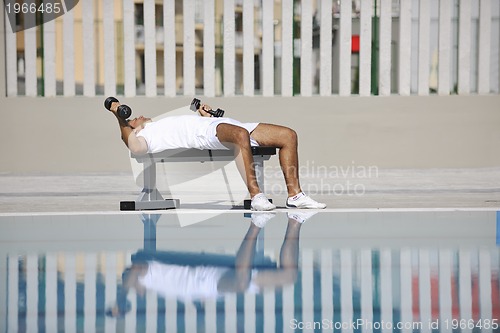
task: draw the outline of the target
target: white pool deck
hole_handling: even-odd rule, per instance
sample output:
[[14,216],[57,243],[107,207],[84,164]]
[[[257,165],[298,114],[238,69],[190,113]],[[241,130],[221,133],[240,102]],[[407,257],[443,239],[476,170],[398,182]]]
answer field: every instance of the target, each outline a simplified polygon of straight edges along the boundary
[[[318,177],[303,177],[301,183],[316,200],[325,202],[331,211],[402,210],[455,210],[500,210],[500,168],[483,168],[479,169],[419,169],[377,170],[377,174],[369,177],[357,177],[353,175],[332,180]],[[0,214],[35,213],[58,213],[119,212],[119,201],[124,200],[134,200],[140,191],[131,173],[113,174],[87,174],[57,175],[0,173]],[[228,200],[227,186],[219,181],[216,186],[212,183],[205,183],[201,186],[186,185],[176,189],[175,196],[181,199],[181,209],[209,211],[230,208],[232,202]],[[284,180],[270,177],[266,179],[266,191],[279,207],[283,207],[287,195],[282,190]],[[170,197],[159,181],[159,188],[165,198]],[[246,194],[232,193],[230,197],[242,198]]]

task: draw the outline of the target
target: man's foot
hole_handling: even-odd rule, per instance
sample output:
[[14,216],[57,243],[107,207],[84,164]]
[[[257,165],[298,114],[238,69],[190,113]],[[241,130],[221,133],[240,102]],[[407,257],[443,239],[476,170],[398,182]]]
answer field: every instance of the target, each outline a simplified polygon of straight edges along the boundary
[[263,228],[267,223],[270,220],[275,216],[275,213],[261,212],[251,213],[251,220],[253,224],[259,228]]
[[251,210],[258,211],[268,211],[273,210],[277,207],[275,205],[271,203],[263,193],[260,193],[256,195],[251,199]]
[[292,197],[289,197],[286,202],[286,206],[289,208],[310,209],[322,209],[326,208],[326,204],[317,202],[303,192],[301,192]]
[[318,213],[316,212],[309,212],[299,211],[296,211],[292,212],[288,212],[287,215],[288,219],[292,219],[296,221],[301,224],[306,222],[309,219],[316,214]]

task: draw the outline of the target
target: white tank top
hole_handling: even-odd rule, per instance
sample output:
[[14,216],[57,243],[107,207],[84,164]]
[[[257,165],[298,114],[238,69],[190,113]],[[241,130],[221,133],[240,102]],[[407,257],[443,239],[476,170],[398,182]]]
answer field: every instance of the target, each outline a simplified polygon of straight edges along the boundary
[[148,146],[148,153],[156,153],[167,149],[190,148],[203,149],[202,142],[199,138],[206,135],[208,126],[217,118],[202,117],[195,115],[185,115],[181,116],[173,116],[164,118],[154,122],[146,123],[144,128],[135,134],[144,138]]
[[[146,123],[144,128],[136,132],[136,135],[144,138],[148,147],[148,153],[155,153],[170,149],[190,148],[201,149],[228,149],[216,138],[216,126],[221,123],[226,123],[244,128],[250,133],[257,127],[259,123],[242,123],[236,120],[229,118],[201,117],[197,115],[183,115],[181,116],[171,116],[152,122]],[[259,145],[252,137],[250,142],[253,147]]]
[[149,265],[147,273],[142,277],[139,278],[139,282],[147,289],[152,291],[168,299],[174,298],[186,301],[213,299],[217,298],[219,295],[217,288],[218,283],[223,274],[229,270],[228,268],[208,266],[197,266],[193,267],[165,264],[153,261]]

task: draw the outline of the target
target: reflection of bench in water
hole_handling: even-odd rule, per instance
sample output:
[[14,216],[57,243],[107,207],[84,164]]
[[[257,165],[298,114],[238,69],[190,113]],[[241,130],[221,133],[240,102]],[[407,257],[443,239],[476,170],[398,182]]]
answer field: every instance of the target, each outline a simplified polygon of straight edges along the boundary
[[[142,214],[141,219],[144,229],[143,238],[144,236],[143,250],[137,252],[146,255],[151,256],[157,253],[163,253],[156,250],[156,239],[157,223],[162,215],[160,214]],[[257,237],[256,250],[254,258],[255,258],[254,263],[264,263],[264,234],[265,230],[261,229]],[[204,259],[215,260],[215,261],[220,260],[221,266],[226,266],[230,263],[234,265],[235,256],[215,255],[215,257],[204,257]],[[184,257],[180,256],[175,260],[180,260],[180,258],[184,258],[189,262],[197,262],[195,258],[191,261],[186,259],[192,259],[188,256]],[[200,253],[193,254],[188,252],[187,254],[194,256],[200,256]],[[245,212],[244,217],[249,218],[250,214]],[[210,255],[202,252],[201,256]],[[185,253],[183,252],[171,252],[174,253]],[[154,259],[144,259],[147,260],[156,260]],[[188,266],[192,264],[184,264]],[[143,256],[139,257],[143,259]],[[276,267],[275,263],[273,267]]]
[[[230,161],[234,160],[234,152],[231,150],[209,150],[187,149],[177,149],[173,150],[167,150],[159,153],[136,156],[132,155],[139,163],[143,164],[143,174],[144,186],[138,198],[134,201],[124,201],[120,202],[120,210],[145,210],[178,208],[180,204],[179,199],[164,199],[158,190],[156,184],[156,163],[183,162],[201,162]],[[257,179],[262,189],[264,184],[263,165],[264,161],[269,160],[271,156],[276,155],[276,147],[269,147],[259,146],[257,147],[252,147],[252,151]],[[249,209],[249,201],[245,201],[245,208]]]
[[[185,266],[212,266],[234,268],[236,267],[236,256],[233,255],[210,253],[203,252],[199,253],[171,251],[139,251],[132,255],[132,263],[136,263],[152,261],[157,261],[166,264]],[[255,256],[252,266],[254,268],[276,268],[278,265],[269,258],[265,257]]]

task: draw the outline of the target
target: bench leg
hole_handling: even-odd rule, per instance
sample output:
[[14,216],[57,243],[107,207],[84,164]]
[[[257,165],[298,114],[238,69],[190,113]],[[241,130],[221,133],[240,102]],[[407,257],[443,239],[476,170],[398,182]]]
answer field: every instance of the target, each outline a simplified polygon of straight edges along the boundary
[[124,211],[139,210],[173,209],[179,207],[180,203],[179,199],[164,199],[156,187],[156,163],[152,161],[144,162],[144,169],[143,173],[144,187],[136,201],[124,201],[120,202],[120,210]]
[[144,228],[144,250],[149,251],[156,251],[156,231],[157,223],[161,215],[159,214],[143,214],[141,218]]

